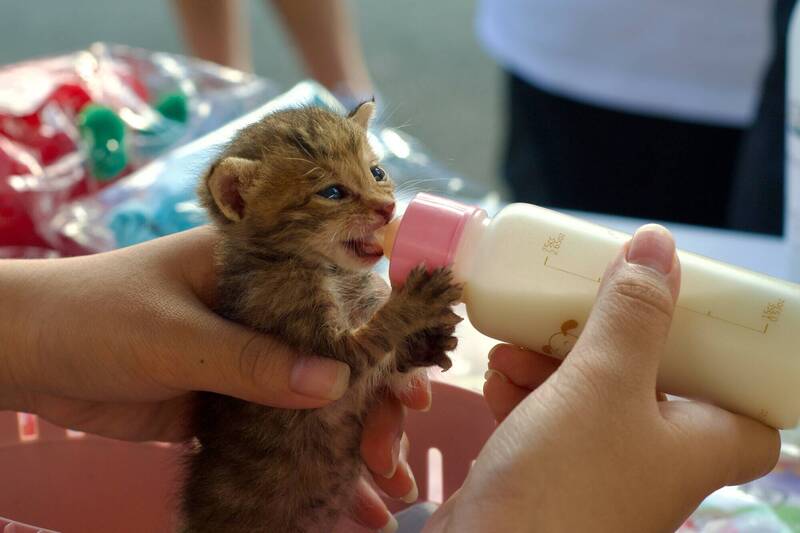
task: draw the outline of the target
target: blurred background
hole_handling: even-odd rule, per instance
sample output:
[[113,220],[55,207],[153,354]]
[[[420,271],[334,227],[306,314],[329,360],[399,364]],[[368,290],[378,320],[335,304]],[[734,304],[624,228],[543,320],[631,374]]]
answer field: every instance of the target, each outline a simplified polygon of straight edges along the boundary
[[[500,192],[503,199],[576,212],[617,215],[631,219],[684,224],[780,236],[786,234],[784,227],[786,135],[796,131],[800,154],[800,125],[787,131],[784,111],[789,18],[797,0],[461,0],[382,2],[363,0],[201,0],[77,1],[40,0],[35,3],[6,2],[0,22],[0,65],[80,50],[97,41],[198,57],[258,75],[285,89],[304,79],[315,78],[348,108],[376,94],[382,123],[419,139],[422,151],[449,176],[460,176],[486,190]],[[6,71],[10,84],[38,84]],[[442,176],[428,168],[413,177]],[[800,191],[791,203],[800,214]]]
[[[485,183],[492,188],[499,187],[496,152],[498,147],[502,116],[498,109],[501,89],[497,68],[478,45],[474,30],[474,2],[470,0],[408,0],[401,3],[360,0],[351,3],[371,76],[385,100],[390,123],[421,139],[434,157],[462,175]],[[108,0],[101,2],[90,0],[42,0],[34,3],[3,1],[0,25],[0,65],[37,57],[82,49],[95,40],[175,53],[186,53],[171,0]],[[301,63],[269,2],[245,0],[242,14],[250,32],[255,72],[287,88],[304,77]]]
[[[196,203],[195,182],[212,155],[258,112],[276,103],[336,104],[321,87],[308,84],[279,97],[259,78],[169,54],[198,55],[229,28],[239,26],[243,49],[218,63],[249,69],[284,90],[309,77],[309,55],[330,65],[332,42],[351,39],[348,30],[317,38],[315,53],[302,53],[295,45],[325,33],[324,17],[300,39],[289,36],[329,7],[348,5],[372,87],[341,91],[319,79],[345,105],[377,92],[383,122],[370,127],[388,155],[383,163],[403,186],[419,177],[439,175],[443,193],[497,209],[497,195],[589,216],[600,212],[631,230],[644,219],[677,225],[686,249],[767,272],[783,272],[784,205],[789,206],[789,264],[797,281],[800,277],[800,27],[792,35],[788,25],[797,0],[456,0],[383,2],[366,0],[239,0],[237,22],[229,25],[214,7],[234,0],[38,0],[27,2],[4,1],[0,13],[0,258],[74,256],[128,246],[205,223],[204,212]],[[772,478],[752,490],[782,504],[774,512],[791,519],[791,529],[784,528],[770,506],[735,487],[706,503],[693,518],[697,528],[730,512],[751,519],[741,506],[771,523],[770,531],[800,531],[800,485],[793,476]],[[462,328],[460,335],[473,335],[449,374],[458,384],[481,389],[486,353],[495,342]],[[788,48],[794,50],[796,83],[792,113],[785,112]],[[304,5],[306,12],[289,25],[278,13]],[[784,198],[784,181],[794,181],[796,198]],[[186,34],[187,19],[197,22],[194,43]],[[119,44],[167,54],[153,54],[94,42]],[[450,186],[455,182],[480,184],[469,191]],[[24,65],[18,63],[44,57],[60,59]],[[800,472],[796,445],[790,468]],[[398,130],[420,141],[405,143]],[[784,155],[786,140],[795,157]],[[787,160],[795,165],[784,177]]]
[[[319,3],[253,0],[217,2],[206,0],[71,1],[41,0],[35,3],[5,2],[0,23],[0,65],[84,48],[95,40],[200,57],[253,72],[287,88],[303,78],[315,77],[346,104],[376,93],[385,123],[418,138],[434,160],[462,177],[504,194],[506,199],[561,209],[778,235],[784,230],[784,99],[787,29],[795,0],[461,0],[382,2],[355,0]],[[221,35],[241,36],[235,51],[220,52]],[[355,68],[328,67],[345,56]],[[352,85],[337,92],[334,82]],[[351,35],[360,36],[360,48]]]

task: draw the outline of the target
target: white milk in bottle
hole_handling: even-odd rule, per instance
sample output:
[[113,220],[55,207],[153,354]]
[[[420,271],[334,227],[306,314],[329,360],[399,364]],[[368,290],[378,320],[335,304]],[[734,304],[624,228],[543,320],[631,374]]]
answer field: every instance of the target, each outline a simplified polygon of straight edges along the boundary
[[[412,201],[402,218],[389,225],[383,245],[390,260],[390,279],[394,285],[401,284],[412,268],[423,263],[428,267],[451,266],[457,281],[464,283],[463,299],[472,325],[486,336],[560,358],[567,355],[584,327],[606,268],[630,236],[529,204],[511,204],[490,219],[483,210],[422,193]],[[777,428],[795,427],[800,417],[800,286],[679,250],[682,273],[681,289],[658,377],[659,390],[679,396],[705,400],[735,412],[751,416]]]

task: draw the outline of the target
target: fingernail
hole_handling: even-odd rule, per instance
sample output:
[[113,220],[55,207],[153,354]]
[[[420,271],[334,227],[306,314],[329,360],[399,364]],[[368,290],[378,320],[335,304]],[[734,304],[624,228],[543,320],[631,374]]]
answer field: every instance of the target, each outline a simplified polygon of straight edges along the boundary
[[664,227],[653,224],[648,224],[638,229],[630,243],[627,254],[627,261],[636,264],[648,267],[666,275],[672,270],[675,256],[675,244],[671,235]]
[[502,373],[494,369],[490,369],[485,372],[484,377],[486,381],[489,381],[492,376],[495,376],[502,380],[503,382],[508,383],[510,382],[509,378]]
[[419,497],[419,493],[417,484],[414,476],[410,466],[406,464],[406,469],[410,478],[412,482],[412,488],[406,495],[401,498],[401,500],[408,504],[411,504],[417,501]]
[[488,359],[491,360],[493,356],[493,355],[502,345],[494,345],[496,346],[492,347],[488,354]]
[[341,398],[349,384],[350,369],[348,365],[332,359],[310,356],[301,356],[295,362],[290,375],[289,387],[293,392],[311,397],[329,400],[335,400]]
[[398,523],[394,516],[390,515],[389,519],[387,523],[380,531],[382,533],[396,533],[399,527]]
[[399,437],[394,443],[392,447],[391,456],[392,463],[391,470],[386,474],[381,474],[387,479],[392,479],[395,475],[397,470],[400,448],[401,445]]
[[431,411],[430,410],[432,406],[432,392],[430,379],[426,379],[427,399],[427,403],[425,407],[420,411],[425,412]]

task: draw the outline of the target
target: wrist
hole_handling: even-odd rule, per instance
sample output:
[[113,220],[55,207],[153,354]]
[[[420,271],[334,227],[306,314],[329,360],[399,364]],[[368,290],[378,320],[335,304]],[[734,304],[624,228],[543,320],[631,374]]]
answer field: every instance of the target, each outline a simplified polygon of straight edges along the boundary
[[35,332],[40,320],[35,316],[39,306],[36,301],[34,286],[31,282],[39,268],[37,262],[42,260],[0,260],[0,410],[21,409],[19,400],[26,395],[25,381],[22,376],[25,362],[34,359],[37,333]]
[[[534,459],[533,466],[516,446],[505,446],[494,435],[487,446],[494,449],[490,451],[484,448],[466,481],[457,493],[457,497],[448,502],[447,516],[442,518],[439,531],[443,533],[497,531],[512,533],[521,533],[533,530],[549,531],[560,529],[544,527],[547,521],[544,516],[548,510],[542,502],[551,502],[557,506],[558,497],[552,494],[553,487],[546,484],[548,477],[539,461]],[[498,445],[511,455],[506,457],[497,454]],[[495,446],[490,446],[493,439]]]

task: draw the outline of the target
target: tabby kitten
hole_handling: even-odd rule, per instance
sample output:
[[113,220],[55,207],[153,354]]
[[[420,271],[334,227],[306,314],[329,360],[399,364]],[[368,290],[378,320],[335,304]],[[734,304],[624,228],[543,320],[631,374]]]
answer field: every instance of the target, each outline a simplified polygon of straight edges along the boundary
[[218,249],[218,313],[281,339],[298,352],[328,357],[347,363],[351,367],[350,385],[343,398],[325,407],[311,410],[290,410],[271,408],[212,393],[199,393],[191,423],[198,444],[189,457],[182,506],[182,532],[254,532],[287,533],[328,532],[351,504],[355,485],[364,468],[359,451],[364,416],[385,388],[399,389],[417,368],[437,365],[446,369],[452,364],[446,353],[457,346],[453,331],[460,319],[451,309],[461,294],[447,270],[415,270],[400,290],[391,291],[370,269],[383,254],[373,234],[393,217],[395,203],[392,184],[367,142],[366,129],[375,105],[367,101],[346,118],[313,106],[275,113],[242,130],[202,179],[198,194],[222,238]]

